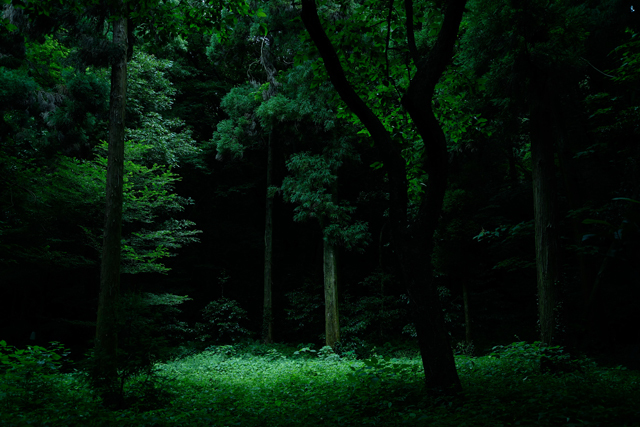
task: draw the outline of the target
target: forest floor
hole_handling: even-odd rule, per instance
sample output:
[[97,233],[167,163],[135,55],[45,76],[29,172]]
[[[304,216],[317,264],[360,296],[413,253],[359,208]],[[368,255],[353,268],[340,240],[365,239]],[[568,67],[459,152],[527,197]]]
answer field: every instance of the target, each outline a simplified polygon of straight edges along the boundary
[[0,379],[0,423],[3,427],[22,426],[361,426],[369,425],[386,426],[640,426],[640,372],[616,368],[601,368],[588,359],[571,359],[560,350],[543,356],[534,344],[515,343],[509,346],[496,348],[492,354],[481,357],[456,356],[456,361],[464,392],[460,396],[441,398],[428,397],[424,390],[421,363],[418,357],[392,357],[373,356],[364,360],[339,356],[325,349],[316,352],[306,347],[294,352],[282,347],[255,346],[250,352],[233,346],[223,346],[158,365],[154,375],[138,377],[128,383],[124,391],[128,409],[106,410],[79,373],[57,373],[45,377],[9,375],[9,370]]

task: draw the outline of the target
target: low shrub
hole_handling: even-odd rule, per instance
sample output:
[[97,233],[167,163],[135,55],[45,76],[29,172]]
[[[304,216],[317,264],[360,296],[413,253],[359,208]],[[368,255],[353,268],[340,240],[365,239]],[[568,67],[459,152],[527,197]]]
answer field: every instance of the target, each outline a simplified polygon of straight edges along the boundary
[[43,407],[46,403],[57,400],[60,392],[57,381],[63,358],[69,354],[62,344],[55,342],[50,343],[49,348],[37,346],[28,346],[24,349],[19,349],[6,343],[6,341],[0,341],[0,406],[5,410],[21,412],[34,410]]

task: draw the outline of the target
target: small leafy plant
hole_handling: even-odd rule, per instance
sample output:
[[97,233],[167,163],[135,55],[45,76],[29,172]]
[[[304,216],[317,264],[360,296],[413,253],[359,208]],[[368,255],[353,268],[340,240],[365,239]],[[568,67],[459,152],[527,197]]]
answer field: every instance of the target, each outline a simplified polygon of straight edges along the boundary
[[24,349],[19,349],[14,346],[8,345],[3,339],[0,343],[0,372],[2,376],[0,383],[0,406],[7,410],[33,410],[39,408],[56,395],[56,380],[63,358],[69,354],[59,342],[51,342],[49,349],[38,346],[28,346]]
[[197,329],[201,331],[200,340],[207,342],[212,342],[218,344],[227,344],[237,342],[243,338],[247,338],[250,334],[249,330],[241,325],[247,320],[247,313],[244,309],[240,307],[237,301],[223,297],[217,300],[211,301],[202,311],[202,315],[204,322],[197,325]]

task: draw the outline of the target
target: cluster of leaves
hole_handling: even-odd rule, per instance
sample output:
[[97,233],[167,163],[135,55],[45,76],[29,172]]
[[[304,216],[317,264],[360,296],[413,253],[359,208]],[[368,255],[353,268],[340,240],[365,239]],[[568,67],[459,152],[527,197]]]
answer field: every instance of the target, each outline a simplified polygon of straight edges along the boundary
[[[8,237],[0,248],[3,262],[16,262],[21,259],[54,265],[83,266],[96,264],[102,241],[103,213],[107,156],[107,143],[98,143],[96,138],[105,136],[106,109],[108,94],[108,77],[102,70],[89,68],[82,73],[62,66],[69,50],[49,35],[44,44],[28,43],[27,55],[37,69],[31,74],[44,77],[36,84],[24,69],[12,70],[0,66],[0,77],[9,85],[0,93],[7,110],[3,120],[7,141],[0,153],[0,177],[7,185],[0,193],[3,203],[2,233]],[[199,151],[182,121],[163,117],[161,113],[170,108],[176,93],[166,75],[173,64],[141,52],[136,54],[130,64],[128,103],[129,125],[125,161],[123,273],[168,272],[161,260],[175,254],[175,250],[197,240],[193,222],[175,218],[192,200],[175,195],[175,184],[181,178],[170,169],[186,163],[196,164]],[[34,100],[28,105],[41,115],[28,120],[18,118],[20,99]],[[52,65],[44,71],[40,64],[52,55]],[[83,249],[87,245],[97,250],[89,257]]]
[[504,346],[495,346],[487,357],[501,359],[505,365],[511,363],[513,368],[514,372],[534,374],[539,373],[564,373],[564,371],[577,372],[583,373],[585,371],[595,368],[595,363],[587,358],[574,358],[560,346],[544,346],[539,342],[528,343],[526,342],[517,342]]
[[[154,272],[167,272],[168,268],[158,261],[171,255],[182,245],[198,241],[196,236],[201,231],[193,229],[194,222],[186,220],[180,220],[170,217],[184,209],[191,201],[173,193],[174,184],[181,179],[170,167],[156,164],[145,166],[142,159],[155,150],[152,145],[127,143],[125,151],[124,202],[123,210],[124,238],[122,261],[122,272],[127,273]],[[40,175],[37,180],[48,185],[37,186],[34,190],[35,198],[45,206],[50,206],[54,209],[72,210],[77,216],[77,224],[85,233],[85,241],[99,253],[101,247],[102,227],[102,213],[100,207],[104,205],[104,193],[107,161],[106,156],[107,144],[103,143],[96,150],[100,155],[93,160],[84,160],[60,157],[56,168],[49,173]],[[59,217],[51,211],[51,217]]]
[[341,321],[342,347],[346,346],[351,341],[356,341],[380,343],[395,338],[410,321],[407,302],[402,295],[397,295],[390,293],[399,286],[393,276],[380,270],[376,270],[359,284],[366,288],[369,295],[360,297],[356,299],[347,296],[341,307]]
[[247,313],[244,309],[240,307],[237,301],[223,297],[207,304],[202,311],[202,316],[205,323],[196,324],[196,329],[199,335],[199,340],[207,343],[218,344],[227,344],[241,340],[250,336],[250,331],[243,326],[247,319]]
[[69,354],[60,343],[54,342],[47,348],[36,346],[28,346],[24,349],[19,349],[6,343],[3,339],[0,343],[0,407],[3,412],[9,413],[14,411],[18,413],[34,411],[46,405],[51,398],[61,390],[57,381],[63,358]]
[[317,155],[306,152],[293,154],[287,163],[287,167],[291,174],[284,179],[282,184],[283,198],[287,201],[296,205],[294,209],[294,221],[305,221],[311,218],[318,219],[323,227],[324,238],[332,244],[362,251],[371,239],[368,230],[368,224],[362,221],[353,221],[351,215],[355,212],[355,208],[345,201],[338,201],[335,194],[338,178],[337,171],[347,156],[353,155],[347,142],[340,144],[329,144],[323,155]]

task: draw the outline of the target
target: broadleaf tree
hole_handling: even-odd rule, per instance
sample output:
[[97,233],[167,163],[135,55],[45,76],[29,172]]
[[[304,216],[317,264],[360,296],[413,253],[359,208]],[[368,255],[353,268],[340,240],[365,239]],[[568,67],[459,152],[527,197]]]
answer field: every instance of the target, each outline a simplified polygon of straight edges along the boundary
[[[340,40],[331,39],[323,27],[315,0],[302,0],[301,17],[323,61],[328,75],[341,98],[366,129],[380,152],[381,161],[389,179],[389,216],[392,229],[391,242],[399,262],[410,299],[412,315],[416,329],[424,366],[426,386],[434,393],[454,393],[461,388],[446,330],[441,306],[433,279],[430,259],[433,246],[433,236],[440,212],[447,182],[447,150],[445,136],[429,101],[433,98],[435,87],[452,56],[466,0],[452,0],[447,3],[443,21],[433,46],[422,46],[419,51],[414,32],[414,8],[412,0],[404,1],[404,10],[396,10],[396,2],[390,2],[388,17],[403,15],[407,38],[406,43],[402,48],[407,54],[408,62],[414,67],[406,88],[399,88],[403,108],[407,111],[413,125],[423,141],[418,158],[428,176],[426,191],[421,197],[415,218],[408,218],[408,187],[405,160],[401,143],[394,137],[395,131],[384,125],[384,112],[374,111],[366,102],[376,103],[375,95],[364,99],[345,76],[345,69],[353,74],[356,64],[341,62],[337,49],[343,52],[357,43],[362,34],[344,31],[353,42],[345,46]],[[389,44],[373,43],[372,55],[381,50],[386,53]],[[382,83],[386,80],[383,74],[376,81]]]

